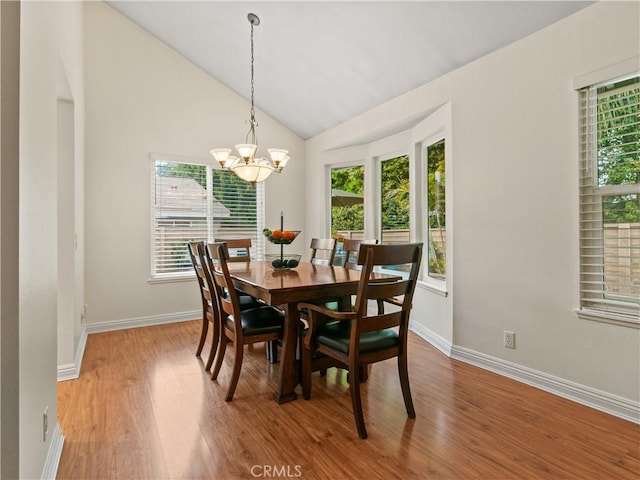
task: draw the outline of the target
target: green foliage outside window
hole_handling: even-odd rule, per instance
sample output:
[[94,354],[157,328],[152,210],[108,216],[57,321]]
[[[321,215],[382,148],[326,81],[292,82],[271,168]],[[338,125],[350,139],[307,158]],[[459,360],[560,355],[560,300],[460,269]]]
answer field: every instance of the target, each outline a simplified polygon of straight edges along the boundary
[[409,229],[409,160],[407,155],[381,162],[381,181],[382,203],[381,215],[382,219],[382,230],[392,230]]
[[[597,118],[598,143],[597,151],[598,186],[602,187],[612,185],[636,184],[640,183],[640,77],[636,77],[605,86],[598,89]],[[640,196],[633,194],[607,196],[603,198],[603,220],[607,223],[640,223]]]
[[[347,206],[332,206],[331,211],[332,221],[331,225],[333,237],[339,231],[360,231],[364,230],[364,203]],[[356,166],[354,167],[340,168],[331,170],[331,181],[332,189],[336,189],[362,196],[364,195],[364,166]]]
[[446,238],[445,234],[446,228],[445,189],[445,140],[443,139],[427,147],[426,151],[427,157],[427,194],[429,235],[428,250],[428,274],[436,278],[444,279],[446,274]]

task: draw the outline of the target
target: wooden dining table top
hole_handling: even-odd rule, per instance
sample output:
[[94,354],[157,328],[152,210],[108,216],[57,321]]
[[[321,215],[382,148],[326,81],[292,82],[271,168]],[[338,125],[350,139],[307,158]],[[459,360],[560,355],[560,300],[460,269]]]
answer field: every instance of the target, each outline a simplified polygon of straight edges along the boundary
[[[267,261],[252,261],[240,264],[229,265],[232,278],[237,289],[259,298],[272,305],[279,305],[287,303],[321,299],[325,297],[335,297],[345,295],[345,287],[355,293],[360,277],[360,271],[337,266],[315,265],[308,262],[301,262],[296,268],[276,270]],[[382,278],[386,276],[379,274],[373,274]]]
[[[269,262],[258,260],[228,264],[229,269],[235,288],[240,291],[260,299],[269,305],[282,307],[285,312],[285,321],[280,362],[280,369],[277,389],[272,396],[280,404],[294,400],[297,396],[294,390],[299,382],[299,372],[296,357],[300,316],[297,306],[299,302],[319,302],[338,299],[341,305],[351,305],[350,296],[356,294],[362,271],[339,266],[317,265],[302,261],[295,269],[279,270],[274,269]],[[397,276],[374,272],[371,277],[382,280],[398,278]]]

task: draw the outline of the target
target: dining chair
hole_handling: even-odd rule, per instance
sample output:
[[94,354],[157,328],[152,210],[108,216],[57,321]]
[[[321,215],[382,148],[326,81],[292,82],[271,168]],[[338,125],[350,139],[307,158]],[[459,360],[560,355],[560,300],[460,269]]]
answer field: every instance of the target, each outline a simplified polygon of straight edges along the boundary
[[342,249],[344,253],[344,262],[342,266],[346,268],[352,268],[356,269],[361,268],[357,263],[358,256],[361,244],[378,244],[378,239],[364,240],[348,239],[344,239],[342,245]]
[[[227,261],[229,263],[250,262],[251,258],[250,249],[252,245],[252,241],[251,238],[237,238],[235,239],[215,239],[214,243],[226,243],[229,254]],[[250,308],[262,305],[262,303],[257,299],[243,292],[238,292],[237,291],[241,308]]]
[[[302,381],[303,397],[308,400],[311,395],[311,378],[313,355],[319,353],[339,361],[343,367],[349,370],[349,385],[354,415],[359,438],[367,438],[360,391],[360,369],[374,363],[397,357],[399,378],[408,417],[415,418],[415,412],[411,396],[407,364],[407,341],[409,317],[422,255],[422,243],[397,245],[373,245],[361,244],[357,264],[363,266],[353,309],[349,311],[332,311],[324,306],[308,303],[300,303],[298,308],[307,310],[309,327],[302,341]],[[369,278],[375,267],[399,267],[409,268],[408,275],[400,275],[383,280]],[[367,305],[370,300],[389,302],[398,307],[387,313],[369,314]]]
[[[251,256],[252,238],[244,238],[224,239],[220,238],[213,241],[217,243],[224,242],[227,246],[229,254],[227,261],[228,263],[251,262]],[[255,307],[264,305],[263,302],[248,294],[236,290],[241,308],[242,309]],[[270,363],[277,363],[277,342],[268,342],[266,353]]]
[[205,343],[210,321],[212,321],[209,317],[209,303],[204,294],[205,282],[204,272],[198,254],[198,246],[204,246],[204,242],[200,241],[187,242],[187,248],[197,279],[202,305],[202,323],[200,339],[196,351],[196,356],[200,356],[202,352]]
[[310,263],[317,265],[333,265],[337,246],[337,241],[335,238],[319,239],[314,237],[311,241],[310,247],[312,251],[310,261]]
[[[208,325],[212,323],[212,342],[208,358],[205,367],[205,371],[209,371],[213,362],[219,341],[220,335],[220,319],[219,304],[216,292],[209,269],[209,263],[206,257],[205,242],[193,242],[195,247],[195,254],[197,265],[196,271],[198,278],[202,283],[201,291],[203,300],[204,315],[206,318],[206,328],[204,323],[203,325],[204,338],[201,338],[201,345],[203,344],[207,334]],[[190,252],[194,248],[190,245]],[[202,351],[202,346],[199,346],[199,350]]]
[[[367,240],[344,239],[342,245],[342,250],[344,253],[344,260],[342,263],[342,267],[349,269],[361,269],[361,266],[357,263],[360,246],[363,244],[377,244],[379,240],[375,239]],[[339,307],[338,301],[333,301],[325,302],[325,306],[330,309],[337,311]]]
[[225,398],[228,403],[232,400],[238,381],[242,364],[245,345],[282,339],[284,326],[284,312],[274,307],[265,305],[243,310],[239,306],[238,295],[233,285],[228,266],[229,255],[226,243],[213,243],[207,245],[207,252],[211,260],[209,264],[219,302],[221,317],[221,325],[220,340],[211,379],[216,380],[222,365],[228,343],[233,343],[235,352],[231,380]]

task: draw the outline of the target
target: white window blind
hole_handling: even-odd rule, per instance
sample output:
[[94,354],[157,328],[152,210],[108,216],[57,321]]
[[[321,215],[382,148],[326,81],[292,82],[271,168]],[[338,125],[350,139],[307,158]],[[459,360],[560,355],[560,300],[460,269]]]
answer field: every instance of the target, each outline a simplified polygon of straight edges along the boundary
[[581,310],[591,310],[613,315],[637,323],[640,316],[640,77],[636,76],[580,90],[581,161],[580,166],[580,282]]
[[212,242],[216,239],[252,238],[252,258],[261,258],[264,252],[264,242],[259,234],[264,226],[264,186],[260,184],[249,184],[226,170],[214,169],[208,165],[169,160],[152,156],[152,213],[151,277],[158,279],[193,275],[193,270],[187,248],[188,241],[199,241]]

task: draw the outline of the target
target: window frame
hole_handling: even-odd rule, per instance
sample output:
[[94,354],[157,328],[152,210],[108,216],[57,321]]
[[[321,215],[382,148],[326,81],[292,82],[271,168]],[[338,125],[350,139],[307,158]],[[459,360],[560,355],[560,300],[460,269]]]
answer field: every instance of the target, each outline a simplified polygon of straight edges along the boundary
[[[453,228],[453,218],[454,212],[451,206],[453,197],[452,122],[452,112],[451,103],[447,102],[431,113],[422,121],[412,129],[411,147],[416,159],[414,181],[415,202],[417,212],[413,218],[416,230],[420,236],[418,240],[424,243],[421,271],[417,286],[431,293],[447,298],[453,284],[454,258],[452,246],[454,237]],[[445,279],[440,279],[429,276],[428,271],[428,223],[423,213],[428,211],[427,194],[428,190],[427,177],[427,162],[426,153],[427,147],[442,140],[445,142],[445,209],[447,217],[446,238],[446,251],[447,271]]]
[[[447,140],[443,130],[426,139],[422,142],[420,150],[421,154],[420,161],[422,167],[420,180],[423,186],[421,191],[422,195],[420,200],[422,209],[421,210],[422,214],[427,211],[427,217],[430,211],[428,201],[429,190],[428,181],[428,149],[432,146],[444,141],[445,159],[444,189],[445,191],[445,217],[446,219],[447,207],[446,195],[447,187]],[[431,228],[429,225],[429,220],[425,217],[423,220],[423,230],[422,234],[426,248],[424,254],[424,262],[423,279],[429,283],[439,286],[441,290],[446,290],[448,272],[450,268],[446,268],[444,276],[440,277],[432,276],[429,271],[429,240],[431,232]],[[447,244],[446,240],[447,230],[446,222],[444,227],[445,235],[445,263],[447,259]]]
[[[580,226],[578,235],[579,239],[579,308],[575,310],[579,318],[589,320],[631,327],[640,328],[640,304],[637,309],[633,302],[622,301],[616,305],[612,302],[605,301],[605,273],[604,266],[607,255],[605,251],[605,223],[602,217],[602,204],[605,197],[623,195],[640,195],[640,183],[604,185],[599,185],[598,170],[598,147],[599,133],[596,119],[597,97],[597,89],[602,86],[615,84],[625,80],[639,76],[640,72],[614,75],[608,70],[611,75],[605,79],[601,78],[597,81],[591,77],[579,79],[584,84],[574,84],[578,93],[579,157],[579,220]],[[590,286],[600,274],[602,278],[602,299],[597,299],[589,293]],[[602,259],[602,271],[594,270],[587,263],[598,263],[586,259],[595,255]],[[600,232],[599,237],[587,236],[587,232],[594,229]],[[590,208],[589,204],[598,205]]]

